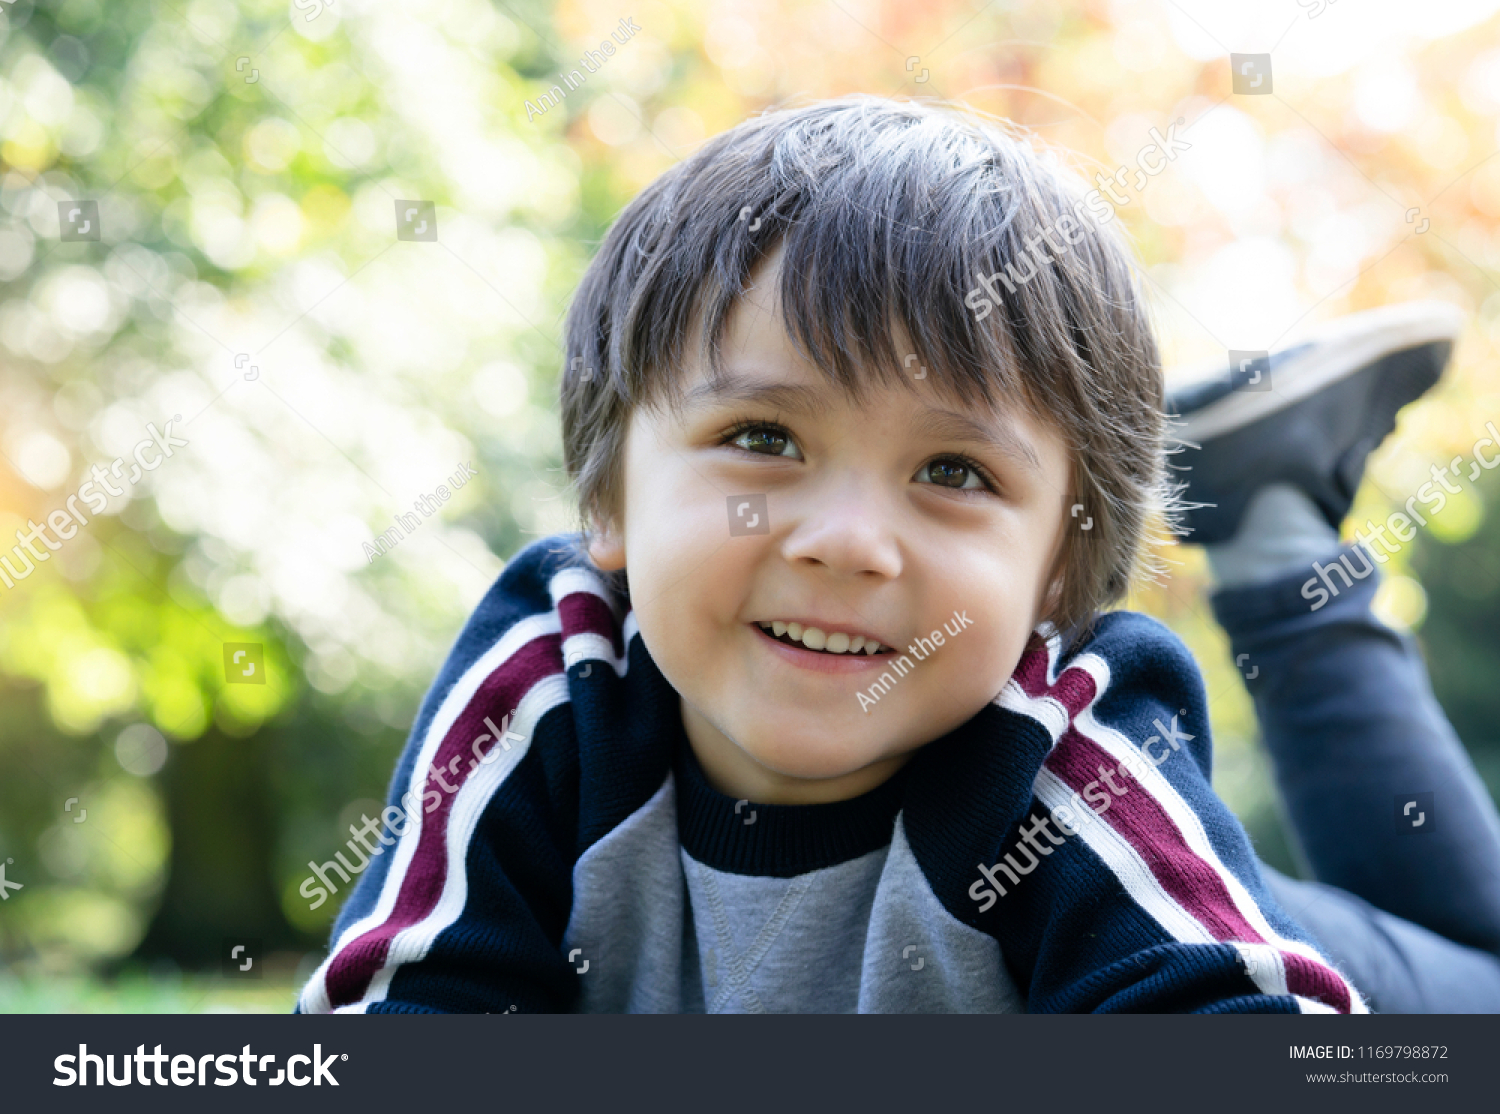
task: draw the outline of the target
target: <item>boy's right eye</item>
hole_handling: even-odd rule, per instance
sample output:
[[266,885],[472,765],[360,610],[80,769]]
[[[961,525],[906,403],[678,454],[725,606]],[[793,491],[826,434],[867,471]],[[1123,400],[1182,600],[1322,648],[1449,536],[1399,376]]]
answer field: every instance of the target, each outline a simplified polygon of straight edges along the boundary
[[759,455],[801,457],[787,431],[779,426],[761,423],[739,425],[726,434],[724,442]]

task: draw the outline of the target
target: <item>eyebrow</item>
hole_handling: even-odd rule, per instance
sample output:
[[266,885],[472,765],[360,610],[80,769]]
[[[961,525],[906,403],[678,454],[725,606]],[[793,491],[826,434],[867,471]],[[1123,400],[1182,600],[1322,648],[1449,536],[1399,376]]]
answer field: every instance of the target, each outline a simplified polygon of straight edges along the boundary
[[718,381],[706,381],[695,386],[684,396],[684,407],[690,409],[727,401],[762,404],[803,413],[815,414],[828,409],[828,404],[823,392],[812,386],[762,381],[731,373]]
[[[684,395],[684,407],[691,409],[728,401],[767,405],[794,412],[816,414],[829,408],[826,395],[814,386],[763,381],[730,372],[718,382],[701,382]],[[1040,460],[1030,443],[1004,418],[999,419],[1002,429],[1000,433],[964,412],[927,407],[921,410],[911,424],[915,434],[941,440],[954,440],[982,445],[1036,473],[1041,471]]]
[[976,443],[987,447],[1034,472],[1041,472],[1041,463],[1029,441],[1005,419],[999,419],[1002,429],[1000,433],[970,415],[956,411],[927,408],[913,420],[913,429],[920,435],[930,436],[942,440],[955,440]]

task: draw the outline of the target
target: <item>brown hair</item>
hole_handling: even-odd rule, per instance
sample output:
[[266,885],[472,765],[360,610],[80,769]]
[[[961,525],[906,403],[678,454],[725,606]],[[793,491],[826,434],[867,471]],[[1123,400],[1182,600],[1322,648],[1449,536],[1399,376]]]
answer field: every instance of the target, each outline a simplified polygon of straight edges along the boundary
[[1068,525],[1060,556],[1062,592],[1049,617],[1063,630],[1085,626],[1097,610],[1122,598],[1139,566],[1151,513],[1171,516],[1173,495],[1165,480],[1161,375],[1158,352],[1125,245],[1117,233],[1080,214],[1114,215],[1095,191],[1087,196],[1053,153],[1040,154],[1003,121],[938,104],[856,95],[756,116],[711,140],[650,184],[617,218],[579,285],[567,317],[561,400],[565,467],[577,490],[583,533],[622,512],[624,438],[634,407],[680,396],[687,339],[697,333],[713,375],[720,372],[718,341],[755,265],[779,244],[783,249],[779,291],[783,325],[795,344],[831,381],[858,398],[869,377],[913,387],[892,329],[902,327],[933,384],[972,404],[1020,404],[1060,431],[1072,455],[1071,501],[1083,509]]

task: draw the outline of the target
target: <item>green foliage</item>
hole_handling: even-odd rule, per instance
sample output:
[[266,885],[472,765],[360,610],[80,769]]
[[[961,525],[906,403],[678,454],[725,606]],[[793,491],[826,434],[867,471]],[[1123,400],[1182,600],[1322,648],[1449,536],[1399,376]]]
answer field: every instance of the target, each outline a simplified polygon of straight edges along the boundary
[[1429,611],[1419,634],[1435,695],[1470,754],[1493,796],[1500,800],[1500,726],[1496,722],[1496,678],[1500,676],[1500,632],[1495,621],[1495,602],[1500,596],[1500,484],[1493,475],[1485,477],[1473,503],[1482,507],[1482,518],[1472,523],[1472,530],[1451,545],[1427,536],[1420,541],[1412,563],[1426,592]]
[[[578,212],[575,161],[549,130],[524,125],[525,76],[555,64],[536,33],[480,0],[454,5],[443,22],[375,8],[346,27],[332,7],[311,20],[280,2],[110,6],[91,0],[35,5],[25,0],[0,11],[0,507],[0,538],[88,497],[83,485],[116,467],[108,505],[0,597],[0,849],[19,890],[0,909],[0,965],[35,976],[117,968],[129,954],[210,968],[224,938],[244,934],[293,950],[321,946],[338,901],[311,912],[296,890],[308,867],[342,844],[348,806],[380,800],[407,727],[459,624],[501,567],[496,557],[567,524],[549,395],[560,360],[553,326],[582,252],[573,227],[600,228],[604,215]],[[463,463],[480,475],[375,560],[365,547]],[[436,244],[397,241],[396,200],[434,200],[442,236]],[[169,421],[186,446],[131,482],[132,446]],[[101,240],[62,241],[59,201],[97,200]],[[226,665],[225,642],[262,645],[259,683],[238,683]],[[168,757],[145,767],[125,754],[141,724],[161,733]]]

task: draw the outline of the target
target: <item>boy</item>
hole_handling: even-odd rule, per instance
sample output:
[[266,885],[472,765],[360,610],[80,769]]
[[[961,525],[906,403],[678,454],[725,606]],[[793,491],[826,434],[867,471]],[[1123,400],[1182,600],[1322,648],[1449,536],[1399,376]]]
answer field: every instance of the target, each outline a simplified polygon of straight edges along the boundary
[[[761,117],[728,132],[654,182],[622,213],[583,281],[566,324],[571,357],[562,388],[566,460],[590,528],[582,538],[547,539],[517,555],[471,619],[422,708],[393,783],[382,844],[338,920],[331,955],[302,992],[302,1011],[1364,1011],[1364,1000],[1271,896],[1242,829],[1209,787],[1208,718],[1199,674],[1176,637],[1145,616],[1098,612],[1125,592],[1152,512],[1167,506],[1159,361],[1124,251],[1056,172],[1005,134],[928,107],[855,97]],[[994,297],[982,318],[971,298],[976,281]]]

